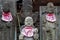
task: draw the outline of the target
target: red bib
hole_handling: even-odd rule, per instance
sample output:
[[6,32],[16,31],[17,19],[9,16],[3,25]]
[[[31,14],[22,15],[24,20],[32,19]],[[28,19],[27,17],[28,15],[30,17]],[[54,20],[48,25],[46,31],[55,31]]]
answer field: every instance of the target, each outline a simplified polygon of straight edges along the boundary
[[33,29],[30,25],[30,27],[27,27],[23,28],[21,32],[24,36],[31,37],[33,36]]
[[56,21],[56,17],[55,14],[51,13],[48,13],[46,16],[46,20],[51,22],[55,22]]
[[2,20],[5,21],[12,21],[13,18],[10,12],[6,13],[3,12],[2,16]]

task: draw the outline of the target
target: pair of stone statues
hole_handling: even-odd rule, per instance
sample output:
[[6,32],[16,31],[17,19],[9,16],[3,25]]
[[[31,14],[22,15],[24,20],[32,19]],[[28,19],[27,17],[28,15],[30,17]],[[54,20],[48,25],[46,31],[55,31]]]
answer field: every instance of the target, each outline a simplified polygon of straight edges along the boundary
[[[57,21],[56,23],[57,19],[57,15],[56,17],[54,10],[55,10],[55,8],[52,2],[49,2],[47,5],[46,11],[42,16],[42,26],[44,31],[45,29],[46,35],[46,40],[56,40],[56,31]],[[36,26],[33,25],[33,21],[32,17],[26,17],[25,20],[25,24],[21,27],[20,32],[21,32],[19,36],[19,40],[38,40],[38,29],[34,27]]]

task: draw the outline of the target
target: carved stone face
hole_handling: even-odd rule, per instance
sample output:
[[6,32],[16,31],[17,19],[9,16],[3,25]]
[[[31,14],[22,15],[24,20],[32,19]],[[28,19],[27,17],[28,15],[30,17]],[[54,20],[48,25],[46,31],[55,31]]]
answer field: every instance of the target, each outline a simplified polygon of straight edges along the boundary
[[54,12],[54,6],[52,2],[49,2],[47,5],[47,11],[50,12]]
[[54,3],[50,2],[46,5],[51,8],[55,6],[52,4]]
[[5,12],[9,12],[10,10],[10,6],[8,2],[5,2],[3,5],[3,11]]
[[26,17],[25,20],[25,25],[30,26],[34,25],[33,24],[33,20],[32,17]]

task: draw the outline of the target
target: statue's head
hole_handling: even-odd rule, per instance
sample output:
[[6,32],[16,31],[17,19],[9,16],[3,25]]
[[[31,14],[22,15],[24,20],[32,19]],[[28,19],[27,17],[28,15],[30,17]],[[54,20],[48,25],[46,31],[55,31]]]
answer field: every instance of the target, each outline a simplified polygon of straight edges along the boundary
[[10,10],[6,8],[7,9],[3,9],[3,12],[8,13],[10,12]]
[[25,25],[30,26],[34,25],[33,24],[33,20],[32,17],[29,17],[29,16],[25,18]]
[[10,9],[9,4],[10,3],[6,2],[3,4],[3,12],[10,12]]
[[50,1],[47,5],[47,11],[50,12],[54,12],[54,10],[55,8],[53,3],[51,2]]

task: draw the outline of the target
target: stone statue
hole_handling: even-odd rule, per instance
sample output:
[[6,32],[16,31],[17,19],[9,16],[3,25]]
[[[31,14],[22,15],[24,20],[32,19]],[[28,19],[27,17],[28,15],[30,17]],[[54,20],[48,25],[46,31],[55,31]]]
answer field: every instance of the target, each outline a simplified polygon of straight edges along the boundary
[[9,3],[5,3],[5,5],[3,5],[2,12],[1,11],[2,14],[0,20],[0,36],[1,38],[0,39],[3,40],[14,40],[14,36],[16,36],[12,34],[16,34],[15,33],[16,21],[14,20],[18,19],[13,15],[12,14],[7,4]]
[[46,11],[42,16],[42,21],[43,25],[42,23],[43,27],[43,31],[44,29],[46,33],[46,40],[56,40],[56,33],[57,21],[56,23],[57,19],[57,15],[56,17],[54,10],[55,12],[55,8],[52,2],[49,2],[47,5],[47,7],[45,11]]
[[29,17],[29,16],[25,18],[25,23],[24,21],[25,24],[20,28],[20,32],[21,32],[19,36],[19,40],[37,40],[38,38],[38,29],[34,27],[36,26],[33,25],[33,21],[32,17]]

